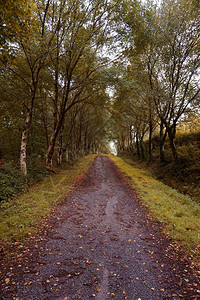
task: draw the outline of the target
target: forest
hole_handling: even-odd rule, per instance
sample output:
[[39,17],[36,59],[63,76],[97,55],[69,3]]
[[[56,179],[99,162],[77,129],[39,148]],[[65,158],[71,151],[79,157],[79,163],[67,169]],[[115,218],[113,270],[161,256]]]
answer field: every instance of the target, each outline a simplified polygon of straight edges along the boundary
[[110,299],[126,300],[200,299],[200,72],[200,0],[0,0],[0,229],[0,299],[87,299],[105,300]]
[[112,153],[111,142],[114,143],[117,153],[135,160],[146,168],[152,169],[156,176],[176,188],[181,181],[181,191],[190,193],[199,201],[200,160],[200,37],[199,0],[167,0],[163,1],[115,0],[5,0],[0,2],[0,120],[1,124],[0,139],[0,198],[7,201],[33,183],[40,180],[59,166],[65,166],[90,153]]

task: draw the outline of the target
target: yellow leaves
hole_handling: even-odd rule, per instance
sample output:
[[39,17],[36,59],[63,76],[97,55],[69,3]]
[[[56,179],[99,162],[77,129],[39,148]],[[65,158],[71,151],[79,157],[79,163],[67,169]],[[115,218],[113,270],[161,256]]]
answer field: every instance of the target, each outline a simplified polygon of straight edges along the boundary
[[28,284],[28,286],[32,284],[32,281],[28,282],[26,282],[25,281],[24,286],[27,286]]
[[55,264],[59,265],[62,263],[58,262]]
[[106,294],[113,296],[115,296],[115,293],[111,292],[109,292]]
[[166,291],[162,288],[162,289],[159,290],[162,292]]

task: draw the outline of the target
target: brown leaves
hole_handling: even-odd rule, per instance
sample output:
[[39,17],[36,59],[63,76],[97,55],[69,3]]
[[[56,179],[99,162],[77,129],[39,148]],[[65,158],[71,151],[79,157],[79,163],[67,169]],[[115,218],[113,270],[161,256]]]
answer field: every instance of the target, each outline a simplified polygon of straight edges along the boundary
[[6,284],[9,284],[10,282],[10,278],[6,278],[5,281]]

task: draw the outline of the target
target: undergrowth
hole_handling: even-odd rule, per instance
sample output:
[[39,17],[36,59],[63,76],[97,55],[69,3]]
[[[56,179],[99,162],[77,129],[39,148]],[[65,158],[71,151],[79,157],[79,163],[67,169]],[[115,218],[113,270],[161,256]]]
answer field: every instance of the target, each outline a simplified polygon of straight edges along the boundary
[[29,187],[35,183],[36,183],[44,179],[45,176],[47,176],[47,171],[44,165],[37,159],[32,157],[28,162],[28,174],[26,177],[18,167],[12,163],[3,163],[0,168],[0,202],[3,201],[9,201],[17,195],[24,192],[28,191]]
[[18,241],[23,239],[37,228],[36,224],[51,211],[52,207],[59,203],[65,198],[66,194],[70,191],[77,176],[86,170],[92,162],[95,156],[92,154],[82,158],[72,166],[67,169],[60,169],[57,174],[51,175],[47,177],[41,182],[36,184],[30,188],[28,192],[9,201],[2,201],[0,204],[0,239],[4,243],[8,243]]
[[114,156],[109,156],[123,173],[131,179],[132,186],[136,191],[139,197],[154,217],[165,224],[165,232],[175,240],[181,242],[184,247],[188,250],[194,249],[197,250],[200,245],[200,205],[196,203],[188,196],[182,194],[152,177],[151,174],[132,165],[132,160],[126,158],[126,162],[121,158]]

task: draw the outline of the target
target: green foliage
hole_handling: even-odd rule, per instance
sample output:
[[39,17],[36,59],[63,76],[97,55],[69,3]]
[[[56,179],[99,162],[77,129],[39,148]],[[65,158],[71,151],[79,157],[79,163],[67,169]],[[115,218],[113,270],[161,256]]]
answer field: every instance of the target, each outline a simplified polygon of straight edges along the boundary
[[0,201],[5,201],[9,200],[15,196],[20,192],[25,191],[28,187],[28,183],[27,179],[22,173],[20,170],[10,164],[6,164],[1,167],[0,172]]
[[30,181],[31,181],[37,182],[43,180],[43,178],[47,175],[47,171],[44,164],[38,159],[34,157],[32,157],[28,162],[28,177]]
[[20,169],[10,163],[3,163],[3,164],[0,169],[0,201],[6,201],[10,200],[18,194],[27,191],[31,184],[42,180],[47,174],[47,172],[44,166],[38,159],[34,158],[33,158],[29,160],[28,168],[29,172],[29,173],[28,177],[24,176]]

